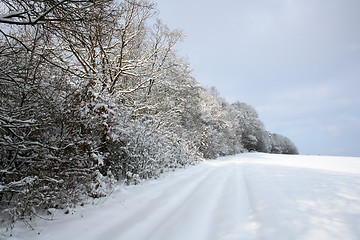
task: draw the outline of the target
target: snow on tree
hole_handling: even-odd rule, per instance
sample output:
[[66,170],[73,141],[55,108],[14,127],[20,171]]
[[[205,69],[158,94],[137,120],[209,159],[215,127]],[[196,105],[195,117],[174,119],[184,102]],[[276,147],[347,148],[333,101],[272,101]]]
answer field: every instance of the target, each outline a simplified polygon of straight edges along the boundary
[[184,36],[180,31],[171,30],[157,18],[155,4],[141,0],[113,1],[109,0],[91,1],[59,0],[47,1],[4,0],[1,4],[0,25],[4,27],[0,31],[0,213],[11,222],[34,215],[47,208],[64,208],[81,203],[88,197],[101,197],[107,195],[116,181],[123,181],[129,184],[137,184],[140,180],[158,176],[164,172],[199,162],[204,158],[213,158],[252,150],[279,153],[298,153],[295,145],[285,137],[267,132],[254,108],[244,103],[229,104],[219,96],[215,88],[206,90],[192,77],[188,63],[177,55],[175,45]]

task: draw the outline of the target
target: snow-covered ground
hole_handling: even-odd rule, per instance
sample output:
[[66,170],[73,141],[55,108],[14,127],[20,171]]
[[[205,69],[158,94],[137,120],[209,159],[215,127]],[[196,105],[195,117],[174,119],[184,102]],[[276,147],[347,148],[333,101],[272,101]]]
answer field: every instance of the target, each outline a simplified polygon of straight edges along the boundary
[[[56,211],[53,221],[36,220],[31,223],[36,230],[29,230],[19,222],[13,231],[11,239],[21,239],[68,240],[72,239],[87,240],[183,240],[242,239],[246,240],[255,239],[269,240],[320,239],[360,239],[360,158],[338,157],[277,155],[253,153],[249,153],[205,162],[198,165],[164,175],[160,179],[148,181],[136,186],[120,186],[108,199],[102,199],[100,203],[80,208],[65,216],[64,211]],[[1,231],[3,237],[10,232]]]

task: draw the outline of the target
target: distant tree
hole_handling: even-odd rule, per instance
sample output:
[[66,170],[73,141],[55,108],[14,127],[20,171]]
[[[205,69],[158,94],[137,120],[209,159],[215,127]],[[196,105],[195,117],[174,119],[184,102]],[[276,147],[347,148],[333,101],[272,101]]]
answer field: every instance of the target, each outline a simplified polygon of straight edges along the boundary
[[264,125],[258,118],[258,114],[254,108],[244,103],[236,102],[232,104],[233,112],[236,112],[235,118],[236,124],[236,131],[241,137],[241,142],[246,149],[250,151],[254,151],[267,152],[268,146],[267,135],[268,135],[265,129]]
[[272,153],[285,154],[298,154],[298,151],[295,145],[291,140],[284,136],[277,134],[272,134],[271,137],[271,142],[272,146],[271,147],[271,151]]

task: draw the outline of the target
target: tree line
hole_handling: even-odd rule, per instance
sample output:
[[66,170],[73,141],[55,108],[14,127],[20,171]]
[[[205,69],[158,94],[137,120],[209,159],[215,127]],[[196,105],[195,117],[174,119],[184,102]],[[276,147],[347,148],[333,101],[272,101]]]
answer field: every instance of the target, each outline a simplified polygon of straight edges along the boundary
[[156,17],[157,12],[155,3],[143,0],[81,0],[51,0],[47,1],[17,0],[2,0],[0,8],[0,108],[0,202],[1,218],[13,221],[24,219],[48,208],[63,208],[80,204],[87,197],[100,197],[108,195],[116,181],[124,181],[129,184],[137,183],[142,179],[156,177],[164,172],[208,159],[249,151],[297,154],[296,146],[286,137],[266,131],[254,108],[244,103],[227,103],[214,88],[208,89],[203,87],[192,77],[189,64],[176,53],[175,45],[183,38],[183,32],[170,29]]

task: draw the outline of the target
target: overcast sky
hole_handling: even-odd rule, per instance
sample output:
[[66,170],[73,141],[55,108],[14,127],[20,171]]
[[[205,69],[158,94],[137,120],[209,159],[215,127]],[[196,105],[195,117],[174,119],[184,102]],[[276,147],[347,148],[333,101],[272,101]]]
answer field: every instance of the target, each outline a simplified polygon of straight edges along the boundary
[[183,30],[187,35],[183,43],[179,45],[180,55],[187,56],[193,69],[195,78],[205,86],[215,86],[223,97],[230,102],[238,100],[249,104],[255,107],[266,127],[269,131],[282,134],[290,138],[297,146],[301,154],[360,156],[360,0],[354,0],[220,0],[157,0],[160,17],[170,28]]

